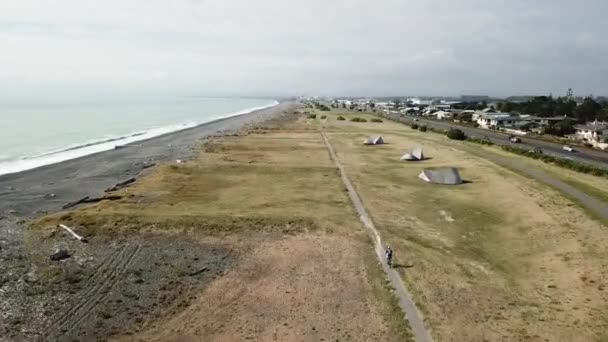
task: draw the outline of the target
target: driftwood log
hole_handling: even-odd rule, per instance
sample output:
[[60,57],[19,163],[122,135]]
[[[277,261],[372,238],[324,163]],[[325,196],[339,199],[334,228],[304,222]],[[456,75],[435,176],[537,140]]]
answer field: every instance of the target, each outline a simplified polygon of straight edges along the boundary
[[111,192],[119,190],[128,185],[135,182],[136,180],[136,178],[131,178],[123,182],[118,183],[114,186],[105,190],[105,192]]
[[67,204],[62,207],[63,209],[67,209],[83,203],[95,203],[100,202],[106,200],[118,200],[122,199],[122,196],[107,196],[103,197],[91,198],[88,196],[85,197],[77,201],[73,202]]
[[89,242],[84,237],[79,235],[72,229],[62,224],[60,224],[59,227],[65,230],[69,233],[76,239],[84,243],[85,243]]
[[66,209],[67,209],[75,206],[79,204],[83,203],[90,198],[88,197],[90,196],[86,196],[77,201],[68,203],[61,208]]

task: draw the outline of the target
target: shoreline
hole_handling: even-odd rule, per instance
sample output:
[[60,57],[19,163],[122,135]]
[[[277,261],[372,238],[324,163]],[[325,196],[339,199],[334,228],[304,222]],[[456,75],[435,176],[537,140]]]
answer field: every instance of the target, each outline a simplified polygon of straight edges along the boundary
[[87,196],[96,197],[109,187],[130,178],[135,177],[153,164],[179,159],[186,160],[194,153],[197,142],[212,135],[232,133],[249,125],[272,118],[292,106],[293,102],[280,102],[276,106],[247,113],[218,119],[197,126],[138,141],[137,146],[107,150],[15,173],[0,176],[0,259],[11,256],[15,250],[9,246],[20,245],[21,223],[26,219],[30,219],[53,212],[60,211],[63,205]]
[[43,167],[104,152],[124,146],[139,144],[158,137],[194,128],[221,120],[248,114],[263,110],[269,109],[282,103],[274,99],[273,102],[262,106],[252,107],[217,115],[214,119],[196,124],[175,124],[151,129],[143,131],[135,131],[111,138],[100,138],[74,144],[70,146],[65,146],[58,149],[45,152],[37,156],[16,160],[5,161],[0,163],[0,183],[4,176],[10,175]]
[[[62,211],[65,204],[76,201],[86,196],[97,197],[104,193],[104,190],[133,177],[142,177],[146,175],[151,166],[170,161],[191,159],[197,152],[196,147],[201,140],[214,136],[236,133],[240,130],[276,117],[293,107],[294,102],[280,102],[276,106],[251,112],[217,119],[197,126],[165,134],[139,141],[137,147],[129,147],[104,151],[20,172],[0,176],[0,261],[4,275],[0,278],[0,286],[4,281],[3,289],[0,293],[0,312],[5,312],[10,317],[16,317],[17,323],[30,310],[32,304],[23,305],[33,298],[24,293],[17,284],[35,271],[29,258],[31,248],[45,248],[49,250],[71,243],[70,248],[85,248],[69,239],[56,246],[29,246],[27,230],[28,222],[44,215]],[[6,317],[0,317],[0,335],[12,326]],[[103,245],[86,244],[100,255],[110,247]],[[177,246],[182,242],[176,241],[171,244]]]
[[[280,106],[283,111],[285,106],[291,102],[285,102],[277,101],[277,104],[265,108],[255,109],[250,112],[232,115],[216,119],[190,127],[165,133],[140,140],[138,140],[125,144],[117,144],[114,148],[76,157],[50,164],[43,165],[33,168],[16,172],[4,174],[0,174],[0,187],[6,181],[11,181],[26,175],[27,173],[31,173],[52,168],[64,163],[72,162],[97,156],[106,153],[125,148],[132,148],[143,147],[143,145],[154,141],[155,140],[164,140],[173,135],[177,135],[205,128],[208,126],[219,124],[223,122],[249,115],[258,115],[263,113],[261,112],[272,111]],[[230,128],[229,130],[237,130],[240,128]],[[0,188],[0,194],[2,194],[2,188]],[[244,125],[250,123],[242,123]]]

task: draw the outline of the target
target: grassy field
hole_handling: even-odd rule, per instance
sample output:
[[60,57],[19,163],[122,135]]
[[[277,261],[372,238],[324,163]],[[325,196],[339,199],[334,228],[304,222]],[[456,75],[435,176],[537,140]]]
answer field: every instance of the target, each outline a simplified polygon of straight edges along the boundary
[[[396,253],[396,263],[415,295],[418,305],[423,309],[437,339],[465,341],[490,340],[586,341],[599,339],[607,327],[604,285],[607,251],[605,241],[608,236],[602,224],[589,218],[582,209],[552,189],[463,151],[461,142],[454,142],[441,135],[420,132],[395,122],[370,123],[371,114],[331,112],[326,121],[316,119],[315,124],[321,129],[325,129],[385,241],[391,244]],[[416,178],[423,167],[456,166],[470,183],[459,186],[439,186],[427,184]],[[399,160],[400,156],[420,142],[431,159],[418,163],[406,163]],[[380,146],[364,146],[360,144],[367,135],[383,135],[388,144]],[[584,174],[578,181],[594,189],[591,184],[605,180]],[[351,122],[352,117],[366,118],[367,122]],[[346,120],[338,121],[336,116],[343,116]]]
[[142,340],[160,341],[175,337],[217,340],[302,340],[338,340],[363,339],[373,341],[403,341],[410,337],[409,329],[386,283],[369,241],[350,202],[337,170],[331,161],[319,131],[297,114],[268,123],[237,136],[213,138],[201,144],[198,155],[192,161],[160,165],[133,186],[117,192],[124,198],[42,218],[37,226],[50,227],[65,221],[91,238],[100,235],[125,235],[144,236],[148,233],[189,236],[204,241],[222,244],[239,255],[238,261],[225,275],[213,282],[182,314],[147,323],[148,328],[135,337]]
[[[419,132],[396,122],[372,122],[374,115],[343,110],[324,112],[307,108],[301,115],[269,123],[240,136],[215,138],[200,145],[200,153],[192,162],[162,165],[133,186],[120,192],[124,198],[45,218],[40,224],[51,225],[61,219],[86,228],[87,234],[138,234],[142,232],[185,233],[218,240],[243,252],[242,262],[199,296],[198,304],[163,324],[153,326],[140,337],[146,340],[162,340],[173,327],[188,337],[197,332],[220,339],[256,337],[260,339],[298,340],[297,336],[316,339],[406,340],[411,334],[373,256],[373,252],[319,133],[325,131],[384,240],[395,250],[395,264],[420,307],[437,341],[599,341],[608,329],[607,301],[608,237],[605,226],[589,217],[580,207],[553,189],[498,166],[466,151],[471,145],[449,140],[443,135]],[[417,177],[424,167],[457,166],[467,183],[457,187],[426,184]],[[577,174],[538,162],[540,167],[587,191],[605,193],[608,181],[588,175]],[[404,163],[398,158],[417,144],[423,145],[427,161]],[[363,146],[364,137],[382,134],[387,144],[379,146]],[[214,319],[203,307],[222,313]],[[219,319],[229,322],[219,328]]]

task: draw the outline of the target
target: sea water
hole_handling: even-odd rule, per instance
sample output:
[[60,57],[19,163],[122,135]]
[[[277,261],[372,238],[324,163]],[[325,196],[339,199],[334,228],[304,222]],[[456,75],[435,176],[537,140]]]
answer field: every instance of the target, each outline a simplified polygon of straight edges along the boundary
[[99,152],[112,149],[119,145],[127,144],[202,124],[213,120],[246,113],[276,105],[277,101],[265,99],[186,97],[129,98],[76,101],[72,100],[11,103],[0,103],[0,175],[18,172]]

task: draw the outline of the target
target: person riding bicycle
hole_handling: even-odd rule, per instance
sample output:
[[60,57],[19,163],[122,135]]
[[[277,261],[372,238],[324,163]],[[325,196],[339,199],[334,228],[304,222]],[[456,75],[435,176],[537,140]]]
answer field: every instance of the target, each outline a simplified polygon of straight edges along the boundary
[[385,251],[386,261],[388,266],[391,267],[392,267],[392,263],[393,253],[392,249],[389,247],[391,246],[387,246],[386,250]]

